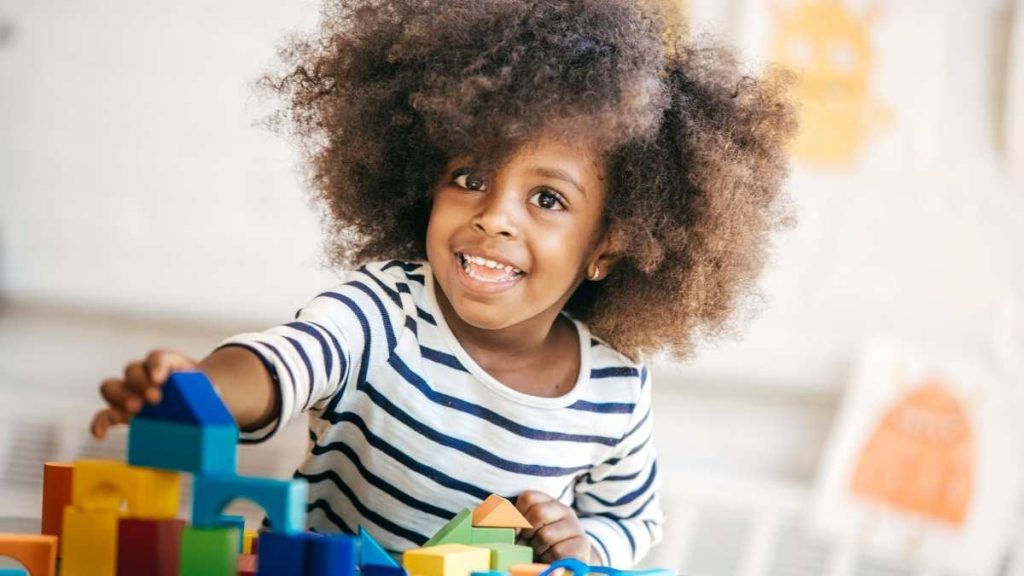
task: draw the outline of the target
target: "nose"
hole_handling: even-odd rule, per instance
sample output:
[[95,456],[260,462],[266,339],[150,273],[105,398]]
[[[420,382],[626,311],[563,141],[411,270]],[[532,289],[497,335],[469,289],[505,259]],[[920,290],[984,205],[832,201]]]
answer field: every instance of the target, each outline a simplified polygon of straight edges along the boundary
[[519,236],[519,229],[516,219],[517,206],[515,202],[516,195],[510,190],[502,190],[498,189],[485,194],[479,210],[473,218],[471,224],[474,229],[488,236],[503,237],[511,239]]

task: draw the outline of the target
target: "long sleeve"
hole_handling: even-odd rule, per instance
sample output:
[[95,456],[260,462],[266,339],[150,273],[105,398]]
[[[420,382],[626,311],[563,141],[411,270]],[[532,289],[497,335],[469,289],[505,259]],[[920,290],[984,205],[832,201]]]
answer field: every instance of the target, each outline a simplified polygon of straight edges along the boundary
[[319,295],[297,313],[294,320],[262,332],[240,334],[226,340],[220,347],[236,346],[244,348],[257,355],[275,381],[280,410],[275,420],[261,430],[242,432],[242,442],[253,443],[266,440],[292,418],[311,409],[325,409],[331,405],[331,401],[344,395],[350,380],[361,377],[369,366],[386,358],[395,345],[395,340],[405,319],[399,290],[394,287],[394,279],[383,269],[365,267],[347,274],[341,284]]
[[653,440],[653,419],[651,404],[650,381],[644,381],[630,424],[611,456],[577,481],[575,489],[575,507],[593,548],[606,566],[622,569],[629,569],[639,562],[661,538],[664,519],[658,493],[660,483]]

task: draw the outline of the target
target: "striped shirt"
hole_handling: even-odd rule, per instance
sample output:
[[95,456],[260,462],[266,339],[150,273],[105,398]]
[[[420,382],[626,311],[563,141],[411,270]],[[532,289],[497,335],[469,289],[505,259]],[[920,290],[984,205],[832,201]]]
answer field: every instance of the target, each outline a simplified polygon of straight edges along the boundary
[[346,274],[341,284],[313,299],[291,322],[260,333],[242,334],[229,339],[221,346],[241,346],[258,355],[279,387],[280,413],[273,423],[260,430],[243,433],[243,442],[262,442],[293,417],[308,412],[311,451],[294,475],[309,481],[308,524],[313,531],[353,533],[362,524],[392,553],[420,546],[460,510],[474,507],[492,492],[511,498],[526,490],[540,490],[573,507],[603,564],[630,568],[660,539],[663,519],[658,496],[659,481],[652,438],[651,386],[648,371],[591,335],[585,324],[574,319],[580,342],[581,366],[578,381],[568,394],[552,398],[527,395],[502,384],[473,361],[447,325],[437,303],[429,262],[375,262]]

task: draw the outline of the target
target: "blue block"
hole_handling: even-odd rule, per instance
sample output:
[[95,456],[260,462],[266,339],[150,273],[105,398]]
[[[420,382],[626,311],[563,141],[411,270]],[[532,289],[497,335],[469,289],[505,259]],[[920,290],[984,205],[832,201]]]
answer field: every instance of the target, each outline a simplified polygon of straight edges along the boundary
[[360,560],[359,564],[362,568],[368,565],[377,565],[395,567],[400,567],[395,561],[361,525],[359,529],[360,549]]
[[24,569],[20,568],[0,568],[0,576],[30,576],[28,572]]
[[268,532],[260,535],[260,548],[258,558],[257,576],[294,576],[309,573],[306,569],[306,548],[309,537],[306,533],[287,533]]
[[[304,531],[306,522],[306,504],[308,488],[307,481],[300,479],[287,480],[229,475],[200,475],[195,477],[193,485],[192,524],[196,526],[216,526],[223,511],[231,502],[237,499],[249,500],[264,508],[272,531],[283,533],[296,533]],[[260,556],[264,553],[261,535]]]
[[237,529],[239,535],[238,548],[239,555],[243,552],[244,544],[245,520],[244,516],[232,515],[222,515],[217,523],[223,527],[228,527]]
[[174,422],[134,418],[130,425],[128,439],[128,462],[132,465],[188,472],[199,475],[212,474],[234,474],[237,468],[238,429],[234,426],[214,426],[198,427],[194,425]]
[[198,426],[217,425],[236,425],[235,421],[205,374],[201,372],[175,372],[170,375],[162,387],[163,398],[159,404],[155,405],[146,404],[136,418],[170,421],[193,424]]
[[[358,539],[352,536],[343,534],[325,534],[321,536],[312,536],[308,538],[306,552],[306,576],[355,576],[359,552]],[[403,575],[381,574],[378,576],[401,576]]]
[[[408,574],[404,568],[393,566],[388,566],[369,564],[362,568],[362,576],[408,576]],[[496,576],[508,576],[508,573],[496,573]]]

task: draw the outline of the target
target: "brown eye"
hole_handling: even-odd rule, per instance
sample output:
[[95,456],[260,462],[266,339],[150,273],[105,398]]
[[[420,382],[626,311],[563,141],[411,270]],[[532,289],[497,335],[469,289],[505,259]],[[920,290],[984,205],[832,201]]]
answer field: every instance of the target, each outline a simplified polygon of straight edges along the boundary
[[560,195],[554,191],[548,190],[541,190],[530,198],[531,203],[545,210],[549,210],[556,211],[565,210],[565,204]]
[[459,169],[454,174],[453,183],[462,188],[470,190],[482,191],[486,190],[483,177],[479,174],[473,172],[469,169]]

